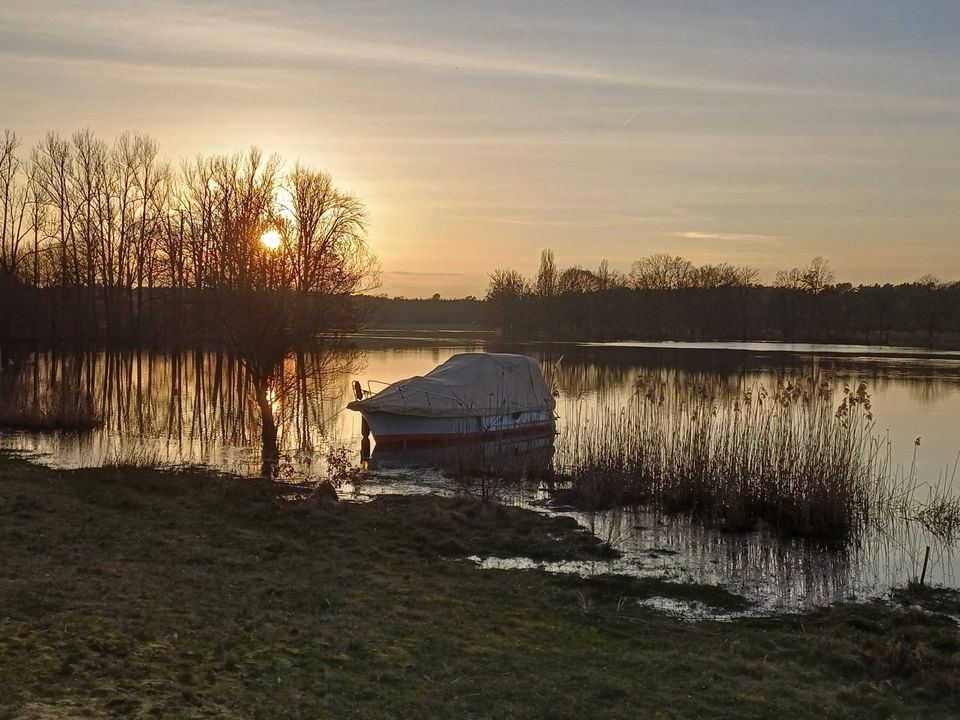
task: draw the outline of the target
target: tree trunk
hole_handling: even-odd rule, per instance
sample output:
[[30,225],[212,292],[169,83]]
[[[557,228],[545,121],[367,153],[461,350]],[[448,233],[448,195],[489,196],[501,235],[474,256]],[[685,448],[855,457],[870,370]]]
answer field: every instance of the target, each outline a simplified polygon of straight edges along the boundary
[[279,458],[278,433],[271,403],[268,396],[267,385],[266,381],[254,381],[256,399],[260,412],[262,435],[261,475],[269,479],[275,476]]

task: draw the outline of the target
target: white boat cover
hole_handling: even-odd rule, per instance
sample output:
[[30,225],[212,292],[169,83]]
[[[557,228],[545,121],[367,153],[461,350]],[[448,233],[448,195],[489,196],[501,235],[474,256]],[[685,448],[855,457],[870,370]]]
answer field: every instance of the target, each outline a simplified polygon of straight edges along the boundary
[[423,416],[450,417],[512,414],[523,411],[554,411],[555,401],[534,358],[515,354],[487,353],[462,353],[454,356],[427,374],[399,381],[370,397],[349,403],[347,407],[352,410]]

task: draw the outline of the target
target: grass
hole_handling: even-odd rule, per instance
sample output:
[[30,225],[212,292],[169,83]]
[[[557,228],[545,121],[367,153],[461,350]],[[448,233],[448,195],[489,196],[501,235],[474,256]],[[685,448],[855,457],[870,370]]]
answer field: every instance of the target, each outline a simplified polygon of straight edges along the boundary
[[430,718],[933,717],[959,716],[960,642],[956,623],[935,613],[880,604],[843,606],[807,615],[691,625],[636,605],[635,598],[672,597],[729,609],[743,607],[745,601],[715,588],[608,577],[587,580],[537,571],[481,571],[459,558],[466,554],[533,555],[546,559],[603,557],[610,550],[568,522],[467,498],[387,497],[362,506],[316,498],[284,500],[273,483],[186,472],[158,472],[136,468],[54,471],[3,458],[0,468],[0,717]]
[[630,404],[604,409],[598,416],[567,423],[567,434],[559,440],[557,498],[580,508],[601,509],[627,505],[646,506],[668,513],[688,515],[720,528],[736,531],[749,530],[762,523],[784,534],[832,542],[847,542],[869,524],[881,524],[895,518],[916,520],[945,539],[951,539],[960,527],[960,503],[941,482],[929,503],[917,496],[916,465],[905,475],[892,467],[888,443],[874,433],[871,397],[865,384],[844,389],[838,403],[832,385],[823,377],[781,378],[773,389],[758,384],[730,391],[708,383],[667,381],[658,376],[640,377]]
[[921,585],[917,582],[909,582],[906,587],[895,590],[893,594],[894,599],[905,606],[919,606],[931,611],[949,615],[960,619],[960,594],[946,589]]

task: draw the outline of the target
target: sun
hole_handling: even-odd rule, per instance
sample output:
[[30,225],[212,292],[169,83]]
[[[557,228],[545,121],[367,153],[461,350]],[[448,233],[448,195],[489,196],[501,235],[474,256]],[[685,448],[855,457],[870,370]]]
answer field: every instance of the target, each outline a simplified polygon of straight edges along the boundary
[[276,230],[270,230],[265,232],[260,236],[260,240],[266,249],[271,250],[275,250],[280,247],[282,239],[281,234]]

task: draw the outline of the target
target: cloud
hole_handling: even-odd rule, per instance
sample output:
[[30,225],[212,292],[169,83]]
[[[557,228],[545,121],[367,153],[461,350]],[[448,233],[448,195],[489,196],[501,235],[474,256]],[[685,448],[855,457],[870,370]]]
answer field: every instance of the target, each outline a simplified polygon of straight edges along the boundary
[[674,217],[667,213],[636,214],[611,212],[603,208],[574,212],[569,209],[544,208],[539,214],[518,215],[503,211],[501,208],[494,208],[490,212],[466,214],[450,214],[446,216],[454,220],[461,221],[540,227],[597,228],[644,226]]
[[[165,5],[146,3],[131,11],[91,8],[84,3],[36,8],[33,3],[9,9],[0,33],[0,56],[37,62],[68,62],[110,67],[122,71],[149,69],[155,72],[200,71],[229,71],[231,75],[313,73],[319,70],[375,68],[393,75],[400,70],[441,75],[467,74],[571,83],[627,89],[805,98],[831,97],[848,102],[854,97],[875,102],[888,101],[900,94],[884,88],[855,87],[824,81],[822,76],[803,83],[787,77],[724,73],[711,66],[689,66],[687,70],[668,69],[648,61],[625,64],[613,55],[590,58],[557,52],[555,48],[512,48],[506,53],[491,53],[467,39],[452,45],[440,38],[398,33],[359,33],[355,25],[311,14],[293,19],[223,7],[212,10],[185,4],[171,10]],[[758,61],[775,53],[768,48],[741,49]],[[941,98],[922,98],[910,91],[910,103],[935,102]],[[639,115],[635,111],[621,126],[630,126]]]
[[455,278],[467,277],[466,273],[446,272],[426,272],[404,271],[383,271],[381,275],[392,275],[416,277],[457,277]]
[[669,233],[671,237],[694,240],[713,240],[727,242],[736,242],[750,244],[778,244],[784,240],[784,236],[746,233],[731,233],[704,231],[686,231]]

